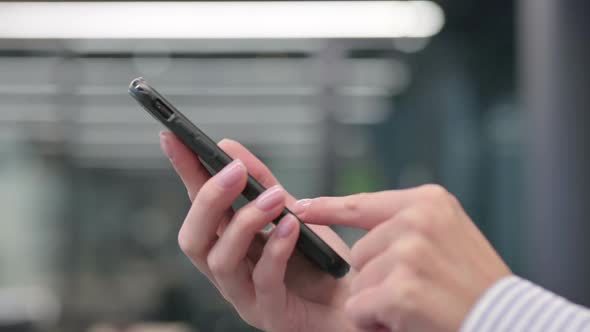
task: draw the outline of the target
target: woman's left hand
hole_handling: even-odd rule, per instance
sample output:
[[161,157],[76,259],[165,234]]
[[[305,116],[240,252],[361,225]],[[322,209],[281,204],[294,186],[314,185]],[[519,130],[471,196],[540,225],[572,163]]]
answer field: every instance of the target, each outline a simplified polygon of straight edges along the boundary
[[352,226],[369,230],[368,234],[358,241],[352,250],[352,266],[360,272],[353,278],[350,297],[345,306],[348,315],[358,327],[368,330],[375,330],[384,327],[394,331],[458,331],[464,319],[479,298],[494,282],[512,273],[452,195],[442,187],[435,185],[427,185],[413,189],[354,195],[340,198],[324,197],[308,201],[305,210],[298,215],[309,223]]

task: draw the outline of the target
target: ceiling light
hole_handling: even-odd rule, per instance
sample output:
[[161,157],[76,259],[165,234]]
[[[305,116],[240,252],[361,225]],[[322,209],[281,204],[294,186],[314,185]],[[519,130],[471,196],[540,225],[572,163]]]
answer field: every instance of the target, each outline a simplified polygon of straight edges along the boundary
[[278,2],[6,2],[0,3],[0,39],[124,39],[160,38],[189,39],[212,38],[390,38],[409,37],[420,38],[433,36],[440,31],[444,23],[444,14],[440,6],[431,1],[284,1]]

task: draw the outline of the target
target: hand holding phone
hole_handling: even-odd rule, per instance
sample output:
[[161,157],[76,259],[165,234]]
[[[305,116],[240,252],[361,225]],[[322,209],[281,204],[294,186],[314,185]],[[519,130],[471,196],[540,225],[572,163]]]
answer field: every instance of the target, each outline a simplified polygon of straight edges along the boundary
[[[174,133],[184,144],[194,152],[213,175],[232,162],[232,158],[226,153],[211,139],[189,120],[168,101],[140,77],[131,82],[129,89],[130,94],[142,105],[145,110]],[[297,243],[297,249],[319,268],[337,278],[344,276],[350,269],[349,264],[308,227],[299,220],[300,226],[300,233]],[[255,179],[249,174],[247,184],[242,194],[248,201],[253,201],[266,189]],[[298,217],[286,208],[274,222],[275,223],[288,214]]]
[[[233,158],[234,162],[212,177],[197,157],[178,137],[169,131],[162,131],[160,135],[160,145],[186,188],[192,203],[180,228],[178,235],[179,246],[197,269],[206,276],[247,323],[263,331],[354,331],[351,320],[345,315],[345,302],[350,295],[352,282],[357,274],[353,269],[342,278],[335,278],[321,270],[295,248],[299,233],[299,224],[294,217],[288,216],[282,219],[272,232],[259,232],[263,227],[279,215],[285,205],[298,215],[307,215],[312,207],[307,201],[298,201],[280,186],[279,182],[264,163],[237,141],[223,138],[217,145]],[[332,219],[326,214],[328,220],[312,215],[308,219],[314,232],[347,260],[351,256],[351,248],[332,230],[322,224]],[[234,212],[230,210],[233,201],[240,196],[247,181],[248,172],[258,179],[268,190],[254,202],[247,204]],[[269,210],[267,205],[269,194],[278,191],[284,200]],[[200,293],[198,297],[208,297],[207,293]]]

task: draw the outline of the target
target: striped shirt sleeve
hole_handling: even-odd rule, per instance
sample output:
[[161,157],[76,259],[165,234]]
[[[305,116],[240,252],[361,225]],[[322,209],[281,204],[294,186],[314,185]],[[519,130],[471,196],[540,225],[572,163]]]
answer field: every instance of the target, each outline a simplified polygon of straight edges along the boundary
[[460,332],[490,332],[494,331],[553,332],[569,331],[576,332],[590,332],[590,310],[572,303],[561,297],[517,276],[510,276],[502,279],[496,283],[485,292],[465,319],[461,328]]

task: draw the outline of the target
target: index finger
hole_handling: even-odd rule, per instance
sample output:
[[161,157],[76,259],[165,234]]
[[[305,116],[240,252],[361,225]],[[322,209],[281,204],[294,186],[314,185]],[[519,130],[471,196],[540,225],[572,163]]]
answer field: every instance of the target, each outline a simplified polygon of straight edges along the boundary
[[307,223],[326,225],[336,225],[349,226],[368,230],[373,228],[396,214],[400,211],[422,199],[426,196],[430,194],[430,186],[423,186],[408,189],[384,191],[373,193],[363,193],[340,197],[322,197],[299,201],[293,211]]

